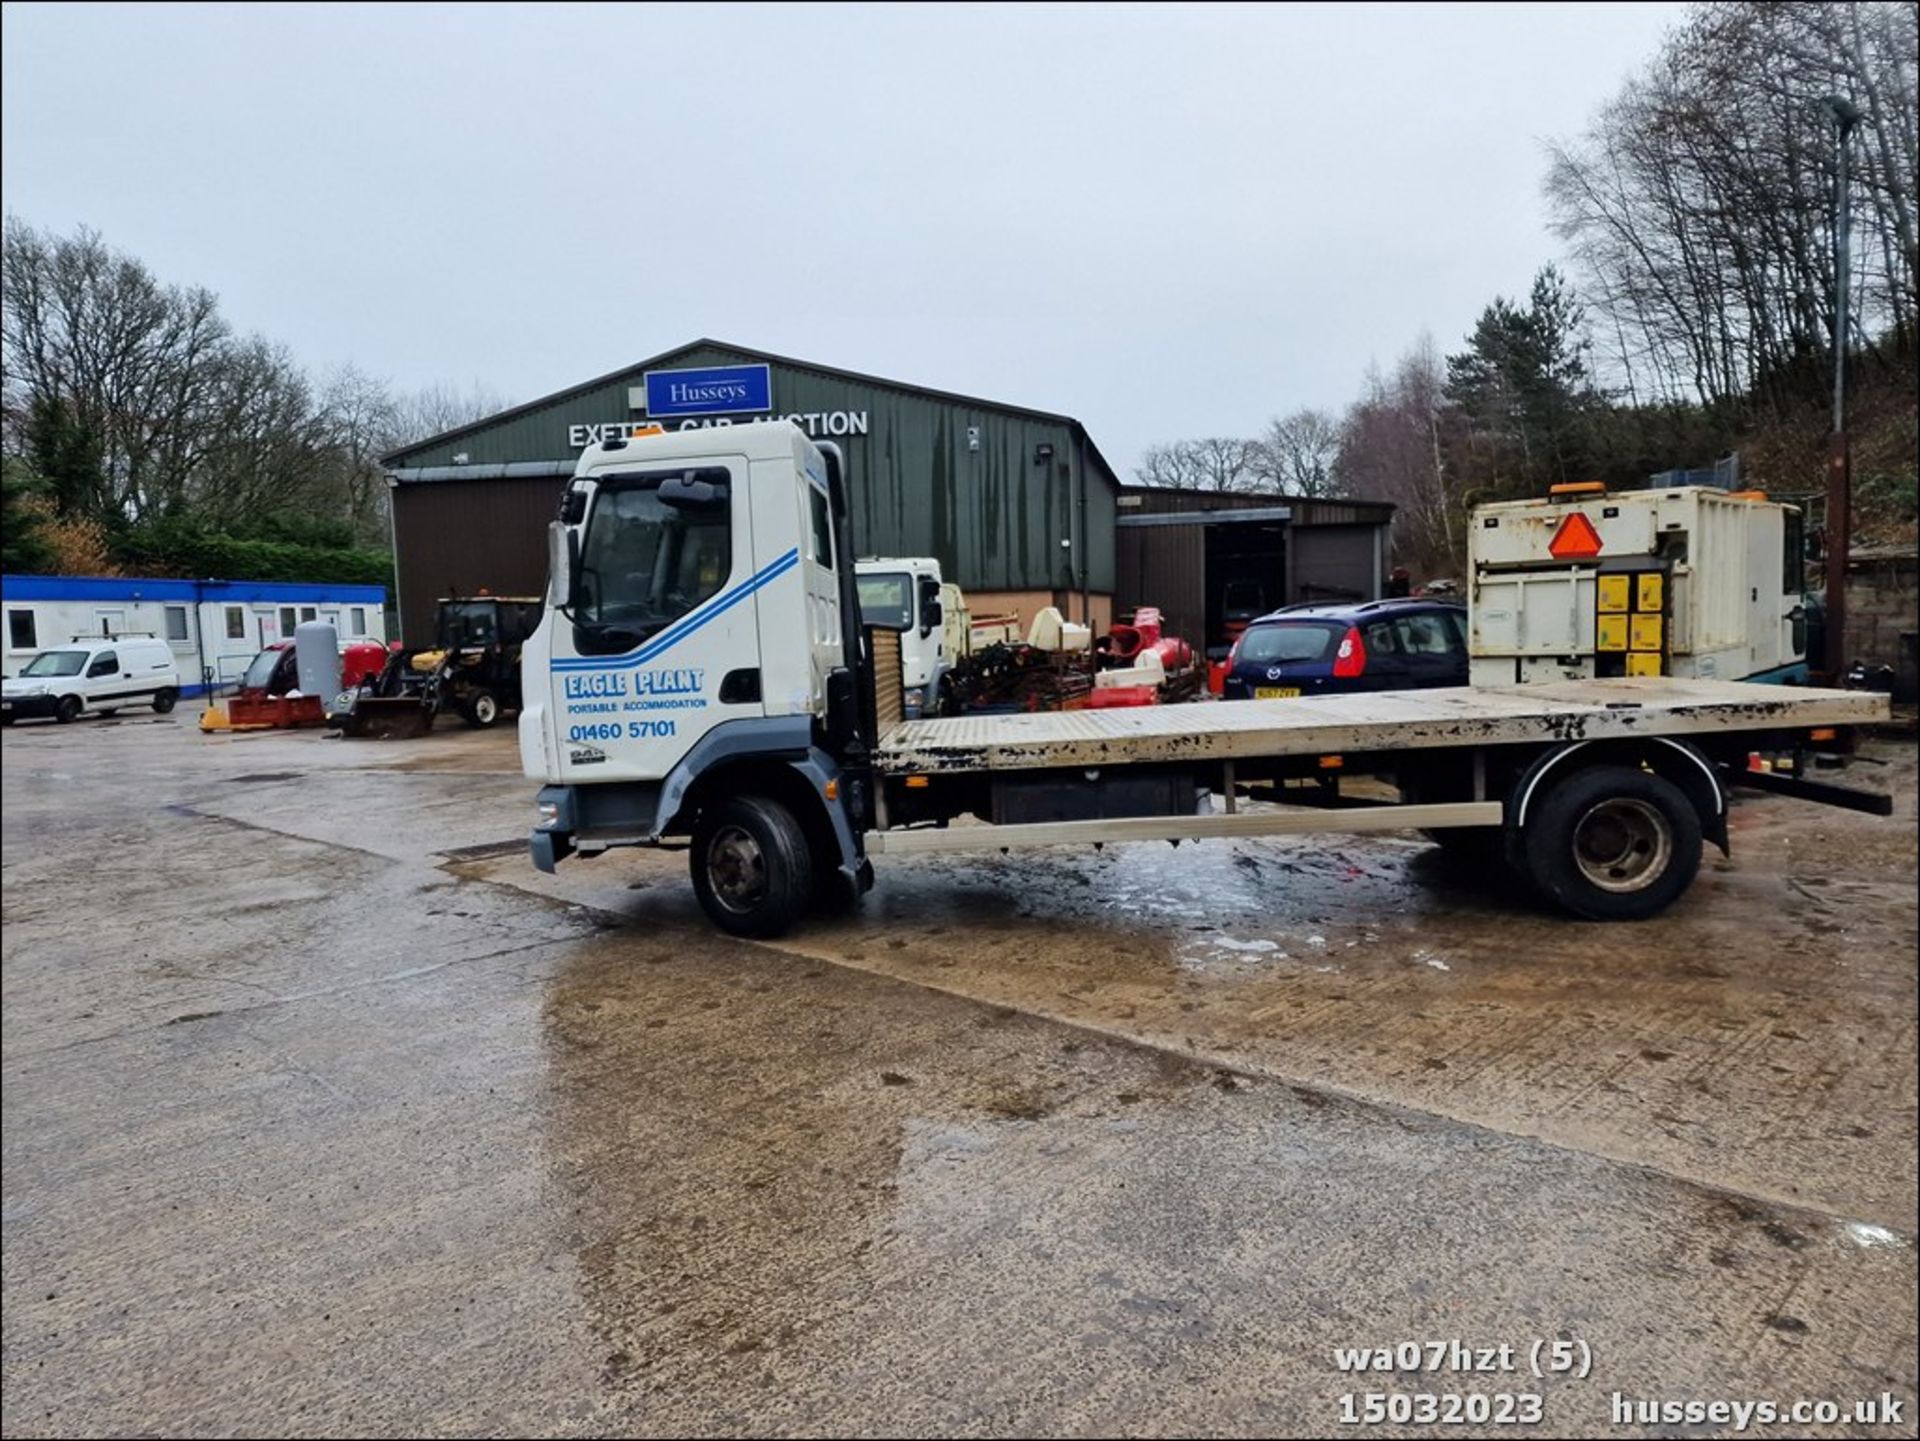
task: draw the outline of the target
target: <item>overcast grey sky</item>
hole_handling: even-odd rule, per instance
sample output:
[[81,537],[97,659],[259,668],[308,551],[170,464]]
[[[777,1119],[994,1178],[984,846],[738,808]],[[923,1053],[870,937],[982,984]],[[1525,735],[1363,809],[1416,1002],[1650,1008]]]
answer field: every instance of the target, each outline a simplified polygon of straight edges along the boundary
[[7,4],[4,14],[4,205],[40,227],[92,226],[167,279],[216,289],[233,323],[284,342],[315,371],[349,360],[400,385],[475,381],[524,401],[705,335],[853,369],[1079,416],[1123,471],[1155,439],[1254,432],[1274,413],[1351,400],[1371,359],[1387,364],[1424,329],[1452,348],[1493,294],[1521,292],[1558,249],[1539,198],[1545,138],[1573,133],[1682,16],[1677,4],[1123,7],[509,5],[325,7]]

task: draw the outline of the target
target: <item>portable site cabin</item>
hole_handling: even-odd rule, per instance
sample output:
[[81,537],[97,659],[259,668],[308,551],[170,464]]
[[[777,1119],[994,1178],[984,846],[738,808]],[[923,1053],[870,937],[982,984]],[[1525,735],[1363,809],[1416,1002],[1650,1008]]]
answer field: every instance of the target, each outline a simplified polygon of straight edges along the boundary
[[1489,504],[1476,509],[1470,522],[1471,678],[1476,686],[1645,675],[1806,683],[1810,620],[1803,592],[1804,546],[1801,512],[1755,492],[1726,492],[1709,486],[1614,493],[1596,483],[1557,487],[1550,498]]
[[184,695],[193,696],[236,683],[253,657],[270,643],[291,638],[302,621],[321,620],[332,623],[343,641],[358,639],[387,640],[386,587],[375,585],[115,577],[9,575],[0,578],[0,607],[5,613],[4,674],[14,676],[40,651],[85,636],[147,633],[166,642],[176,658]]

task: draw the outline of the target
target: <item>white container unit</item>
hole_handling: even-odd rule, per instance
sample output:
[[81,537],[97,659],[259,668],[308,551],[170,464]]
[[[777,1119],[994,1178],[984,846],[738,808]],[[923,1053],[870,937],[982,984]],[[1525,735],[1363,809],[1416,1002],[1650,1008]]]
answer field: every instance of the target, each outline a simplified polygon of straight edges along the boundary
[[0,609],[4,609],[4,675],[17,675],[39,652],[84,637],[145,633],[167,644],[180,674],[184,697],[236,683],[258,651],[280,640],[291,640],[302,622],[323,621],[333,625],[342,640],[386,640],[384,586],[116,577],[8,576],[0,579]]

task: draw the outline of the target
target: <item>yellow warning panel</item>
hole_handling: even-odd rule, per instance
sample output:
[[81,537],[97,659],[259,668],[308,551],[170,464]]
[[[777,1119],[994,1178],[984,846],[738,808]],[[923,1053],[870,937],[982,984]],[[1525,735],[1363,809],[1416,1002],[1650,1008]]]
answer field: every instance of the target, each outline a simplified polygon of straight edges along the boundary
[[1599,615],[1597,619],[1597,648],[1602,651],[1624,651],[1628,649],[1628,621],[1625,615]]
[[1645,612],[1657,612],[1663,610],[1663,576],[1659,573],[1641,573],[1637,578],[1638,593],[1635,609]]
[[1663,620],[1660,615],[1636,615],[1631,616],[1631,649],[1635,651],[1659,651],[1663,649]]
[[1624,613],[1630,610],[1630,583],[1633,577],[1623,574],[1608,574],[1597,577],[1598,591],[1597,609],[1601,613]]
[[1663,674],[1663,657],[1656,652],[1632,652],[1626,656],[1626,674],[1630,676],[1650,675],[1655,676]]

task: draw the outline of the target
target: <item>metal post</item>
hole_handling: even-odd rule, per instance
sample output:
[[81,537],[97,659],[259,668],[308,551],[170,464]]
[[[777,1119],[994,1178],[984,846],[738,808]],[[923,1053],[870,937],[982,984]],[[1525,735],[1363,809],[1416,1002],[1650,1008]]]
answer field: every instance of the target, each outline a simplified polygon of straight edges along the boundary
[[1826,586],[1824,667],[1830,682],[1839,683],[1846,671],[1847,571],[1850,555],[1850,453],[1846,422],[1846,359],[1850,333],[1850,252],[1849,139],[1862,113],[1845,97],[1829,96],[1823,102],[1835,118],[1838,151],[1833,224],[1835,253],[1834,264],[1833,333],[1834,366],[1832,427],[1828,452],[1825,563]]

